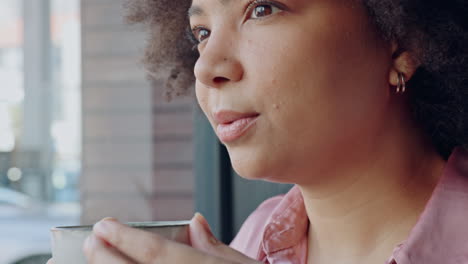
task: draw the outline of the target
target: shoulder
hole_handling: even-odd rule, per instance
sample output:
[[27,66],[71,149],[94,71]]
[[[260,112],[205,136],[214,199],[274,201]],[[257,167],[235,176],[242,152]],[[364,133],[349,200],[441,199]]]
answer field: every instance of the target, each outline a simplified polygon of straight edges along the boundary
[[434,263],[456,264],[465,262],[459,260],[466,260],[468,255],[468,220],[468,151],[462,148],[457,148],[449,158],[443,173],[416,225],[414,226],[399,255],[412,258],[414,263],[425,263],[430,264]]
[[268,199],[261,203],[249,216],[243,224],[240,230],[229,246],[241,252],[251,258],[257,258],[258,253],[262,242],[262,235],[265,227],[268,222],[268,220],[276,208],[280,203],[285,195],[279,195]]
[[458,174],[464,177],[466,181],[468,178],[468,148],[458,147],[453,151],[453,152],[448,161],[448,163],[447,167],[453,167],[453,171]]

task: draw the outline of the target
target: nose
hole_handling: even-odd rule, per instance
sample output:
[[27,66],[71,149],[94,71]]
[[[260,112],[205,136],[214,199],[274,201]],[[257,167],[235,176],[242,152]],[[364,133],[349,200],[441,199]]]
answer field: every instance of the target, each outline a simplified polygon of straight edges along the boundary
[[213,34],[204,48],[200,53],[200,56],[195,65],[194,70],[194,74],[198,81],[209,87],[216,88],[220,88],[230,82],[237,82],[241,80],[244,74],[243,68],[236,54],[233,44],[229,42],[226,38],[222,39],[222,37],[216,38]]

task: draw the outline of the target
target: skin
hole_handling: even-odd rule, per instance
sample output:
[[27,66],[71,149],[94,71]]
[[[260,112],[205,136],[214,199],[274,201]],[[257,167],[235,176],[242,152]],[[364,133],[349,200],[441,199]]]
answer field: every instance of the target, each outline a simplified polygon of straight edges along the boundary
[[[309,236],[308,262],[316,264],[331,263],[384,263],[390,256],[394,247],[406,238],[428,200],[443,170],[445,163],[412,120],[405,95],[394,93],[400,71],[408,82],[418,66],[410,51],[400,50],[397,44],[385,42],[379,37],[360,1],[340,0],[280,0],[280,7],[261,19],[252,17],[249,9],[245,11],[248,0],[193,0],[193,6],[199,7],[190,19],[191,27],[202,26],[210,33],[198,46],[200,56],[195,66],[196,93],[199,104],[215,130],[214,112],[221,110],[260,113],[257,122],[240,138],[231,142],[225,142],[234,168],[238,174],[245,178],[297,184],[301,189],[310,223]],[[191,226],[192,247],[184,247],[171,241],[123,227],[116,221],[104,220],[96,224],[94,233],[84,247],[90,263],[136,263],[189,263],[196,259],[204,263],[256,263],[250,259],[220,243],[211,243],[212,237],[205,219],[196,215]],[[102,225],[115,226],[102,232]]]
[[298,184],[302,191],[310,223],[308,261],[315,264],[328,263],[382,263],[389,258],[394,247],[405,239],[422,211],[434,188],[445,164],[411,119],[405,97],[394,93],[399,71],[409,80],[419,64],[408,51],[401,51],[397,44],[383,42],[370,22],[365,9],[358,1],[324,0],[285,0],[288,10],[276,13],[263,19],[241,19],[242,1],[226,1],[224,5],[214,0],[193,0],[196,4],[214,11],[191,19],[192,25],[204,25],[211,30],[210,36],[199,45],[200,57],[195,66],[196,92],[199,104],[215,129],[217,125],[212,114],[221,109],[260,113],[260,117],[253,128],[238,141],[225,143],[234,168],[241,177]]

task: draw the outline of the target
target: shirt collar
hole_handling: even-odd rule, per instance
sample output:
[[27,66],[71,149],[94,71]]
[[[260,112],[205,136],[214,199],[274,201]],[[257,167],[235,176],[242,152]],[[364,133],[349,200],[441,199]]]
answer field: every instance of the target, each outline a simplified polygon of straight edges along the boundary
[[298,186],[294,186],[283,198],[270,217],[264,230],[262,242],[264,252],[268,255],[278,251],[293,247],[299,243],[301,239],[307,234],[308,224],[309,224],[302,195]]
[[[418,221],[403,244],[396,245],[392,257],[397,264],[417,264],[421,263],[430,264],[456,264],[468,262],[468,151],[458,146],[453,152],[446,164],[441,177],[432,195]],[[298,245],[303,237],[306,236],[309,224],[302,195],[298,186],[294,186],[283,198],[267,221],[262,240],[263,251],[268,255]]]
[[395,261],[399,264],[415,264],[419,263],[432,264],[456,264],[468,262],[468,152],[459,146],[455,149],[447,162],[442,175],[432,195],[418,221],[401,247],[398,248],[394,254]]

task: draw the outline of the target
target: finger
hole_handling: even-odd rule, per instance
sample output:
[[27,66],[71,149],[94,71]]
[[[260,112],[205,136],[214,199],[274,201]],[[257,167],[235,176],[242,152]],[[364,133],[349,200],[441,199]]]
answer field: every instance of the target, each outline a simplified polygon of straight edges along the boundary
[[[204,249],[205,242],[210,242],[211,244],[215,244],[220,243],[213,234],[209,225],[205,218],[201,214],[197,212],[192,219],[190,223],[189,233],[190,241],[191,245],[195,248],[200,249]],[[210,241],[206,241],[205,237],[208,237]]]
[[105,263],[126,264],[132,264],[136,263],[130,259],[113,248],[100,239],[93,235],[90,235],[86,240],[83,246],[83,251],[87,259],[87,263],[90,264],[96,263],[99,264]]
[[165,254],[166,240],[162,237],[154,234],[130,227],[120,223],[116,219],[110,218],[105,218],[94,225],[93,232],[100,238],[106,241],[124,254],[138,262],[145,263],[152,262],[158,256]]
[[186,245],[165,239],[162,236],[126,226],[112,219],[106,219],[99,222],[94,226],[93,231],[96,235],[109,243],[118,250],[138,263],[159,263],[163,264],[184,263],[225,264],[233,264],[233,262],[219,257],[209,255]]
[[226,259],[230,260],[237,263],[257,263],[256,261],[246,256],[240,252],[222,243],[214,237],[212,233],[208,223],[204,217],[200,214],[196,213],[191,222],[189,231],[190,235],[191,245],[195,248],[214,256],[217,256]]
[[52,258],[48,260],[46,264],[54,264],[54,262]]

